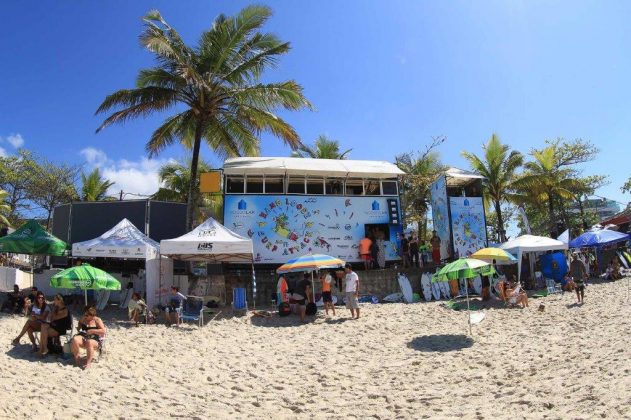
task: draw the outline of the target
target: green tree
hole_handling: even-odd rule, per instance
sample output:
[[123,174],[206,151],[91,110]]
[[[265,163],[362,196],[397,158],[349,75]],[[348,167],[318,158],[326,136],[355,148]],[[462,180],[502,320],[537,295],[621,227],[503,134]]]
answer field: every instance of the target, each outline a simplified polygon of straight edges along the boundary
[[50,219],[54,208],[59,205],[77,199],[78,195],[75,187],[79,172],[79,168],[75,166],[64,164],[57,165],[43,158],[34,166],[31,181],[28,188],[29,194],[29,199],[39,208],[44,211],[46,222],[46,229],[50,228]]
[[622,191],[625,192],[631,192],[631,176],[621,188]]
[[0,190],[0,224],[6,226],[12,226],[8,219],[8,217],[11,212],[11,207],[7,204],[7,200],[9,193],[4,190]]
[[310,158],[319,159],[346,159],[346,157],[353,149],[349,149],[340,154],[339,141],[331,139],[324,135],[320,135],[315,141],[313,146],[304,145],[300,145],[297,150],[292,152],[292,157]]
[[[608,185],[607,176],[599,175],[594,175],[575,179],[575,184],[570,187],[570,191],[578,208],[579,217],[578,221],[580,222],[581,230],[585,230],[599,221],[594,219],[594,212],[590,215],[585,209],[584,202],[589,196],[594,194],[597,189],[607,184]],[[576,223],[567,223],[568,227],[572,227],[575,234],[578,231]]]
[[467,159],[474,172],[485,177],[483,181],[484,191],[486,197],[493,205],[497,223],[496,228],[500,242],[506,242],[506,236],[505,223],[502,212],[502,204],[509,201],[513,187],[513,183],[516,178],[516,171],[523,165],[523,155],[517,151],[510,151],[510,147],[501,143],[497,135],[493,134],[487,144],[483,146],[484,152],[483,158],[466,151],[462,151],[462,156]]
[[114,183],[102,177],[99,168],[96,168],[87,175],[82,172],[81,177],[82,186],[81,191],[81,201],[102,201],[107,199],[106,195],[108,190]]
[[432,138],[432,142],[423,152],[399,154],[395,158],[395,164],[407,174],[402,177],[400,184],[401,207],[405,215],[405,224],[417,223],[420,238],[425,238],[427,231],[427,216],[430,200],[430,185],[436,178],[436,176],[447,168],[441,163],[439,154],[435,149],[445,141],[445,137],[440,136]]
[[292,127],[275,113],[276,109],[297,110],[312,107],[303,94],[301,86],[292,80],[276,83],[261,83],[260,79],[264,70],[275,65],[279,57],[290,50],[289,43],[280,41],[274,34],[259,32],[271,15],[271,9],[263,6],[248,6],[233,17],[218,15],[210,29],[202,33],[196,46],[187,46],[176,30],[166,22],[158,11],[151,11],[144,18],[145,28],[140,38],[142,45],[155,55],[158,66],[141,70],[138,75],[135,88],[120,90],[106,97],[97,110],[97,115],[116,109],[102,124],[96,132],[109,125],[152,114],[175,110],[175,114],[169,117],[154,132],[146,145],[147,151],[151,157],[177,141],[192,150],[191,173],[187,199],[187,228],[191,228],[196,197],[195,182],[197,178],[200,149],[202,140],[220,156],[258,155],[261,135],[264,131],[280,138],[294,150],[301,144],[298,135]]
[[31,207],[29,200],[29,186],[31,182],[34,170],[37,165],[33,157],[32,153],[24,149],[20,149],[17,155],[13,155],[6,157],[0,157],[0,188],[7,192],[6,202],[10,209],[6,216],[13,225],[20,219],[22,211],[28,211]]

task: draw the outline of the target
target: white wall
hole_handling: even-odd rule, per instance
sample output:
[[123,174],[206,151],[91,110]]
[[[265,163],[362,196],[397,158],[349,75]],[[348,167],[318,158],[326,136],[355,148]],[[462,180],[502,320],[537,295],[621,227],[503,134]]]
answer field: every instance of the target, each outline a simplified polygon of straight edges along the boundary
[[21,289],[32,287],[33,281],[31,273],[20,270],[16,268],[10,267],[0,266],[0,291],[13,291],[13,287],[16,283]]

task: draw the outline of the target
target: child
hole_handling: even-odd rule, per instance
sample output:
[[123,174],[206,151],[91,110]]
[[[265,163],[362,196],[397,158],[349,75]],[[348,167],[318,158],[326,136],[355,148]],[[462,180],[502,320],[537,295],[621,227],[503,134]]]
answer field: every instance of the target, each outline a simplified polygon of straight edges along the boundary
[[331,289],[332,277],[330,273],[323,274],[320,275],[320,280],[322,284],[322,297],[324,305],[326,315],[328,315],[330,308],[332,311],[334,316],[336,315],[334,306],[332,302],[332,294]]

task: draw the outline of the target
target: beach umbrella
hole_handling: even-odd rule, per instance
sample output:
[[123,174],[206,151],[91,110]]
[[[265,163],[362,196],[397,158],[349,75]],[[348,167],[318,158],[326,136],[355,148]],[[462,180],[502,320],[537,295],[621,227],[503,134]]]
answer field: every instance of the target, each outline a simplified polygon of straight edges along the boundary
[[[475,277],[479,275],[487,276],[493,274],[495,271],[490,263],[473,258],[461,258],[446,265],[433,276],[432,281],[437,282],[459,279],[467,279]],[[470,335],[472,334],[471,325],[473,323],[481,322],[481,319],[471,319],[476,317],[470,313],[470,306],[468,292],[468,285],[465,286],[467,304],[468,322]]]
[[340,268],[344,266],[345,262],[342,260],[328,255],[320,254],[308,254],[290,260],[281,266],[276,271],[280,274],[295,272],[310,272],[325,268]]
[[36,255],[43,255],[62,256],[66,254],[68,246],[65,242],[46,231],[40,224],[33,220],[29,220],[21,226],[14,232],[4,237],[0,238],[0,252]]
[[488,248],[483,248],[470,255],[470,258],[481,260],[488,262],[492,262],[494,260],[497,262],[517,262],[517,258],[508,252],[504,250],[499,248],[490,247]]
[[79,288],[85,291],[85,300],[87,306],[87,290],[121,290],[121,283],[115,278],[106,272],[85,263],[84,264],[66,269],[52,276],[50,282],[50,286],[54,288],[74,289]]

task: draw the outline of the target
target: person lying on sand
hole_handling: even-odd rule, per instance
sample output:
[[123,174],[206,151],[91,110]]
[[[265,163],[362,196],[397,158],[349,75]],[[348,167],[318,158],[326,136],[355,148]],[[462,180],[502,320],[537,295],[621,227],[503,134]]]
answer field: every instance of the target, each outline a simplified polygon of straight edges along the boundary
[[33,333],[36,331],[41,331],[42,324],[50,322],[50,308],[47,303],[44,294],[38,291],[35,300],[35,301],[30,310],[29,318],[24,325],[20,333],[12,342],[13,345],[18,345],[22,337],[27,333],[32,344],[33,352],[37,351],[37,347]]
[[89,368],[93,359],[95,353],[101,345],[101,342],[106,332],[106,328],[103,322],[97,315],[96,307],[85,307],[83,316],[78,323],[79,333],[73,337],[71,344],[71,348],[76,366],[80,367],[80,350],[85,349],[87,354],[84,369]]

